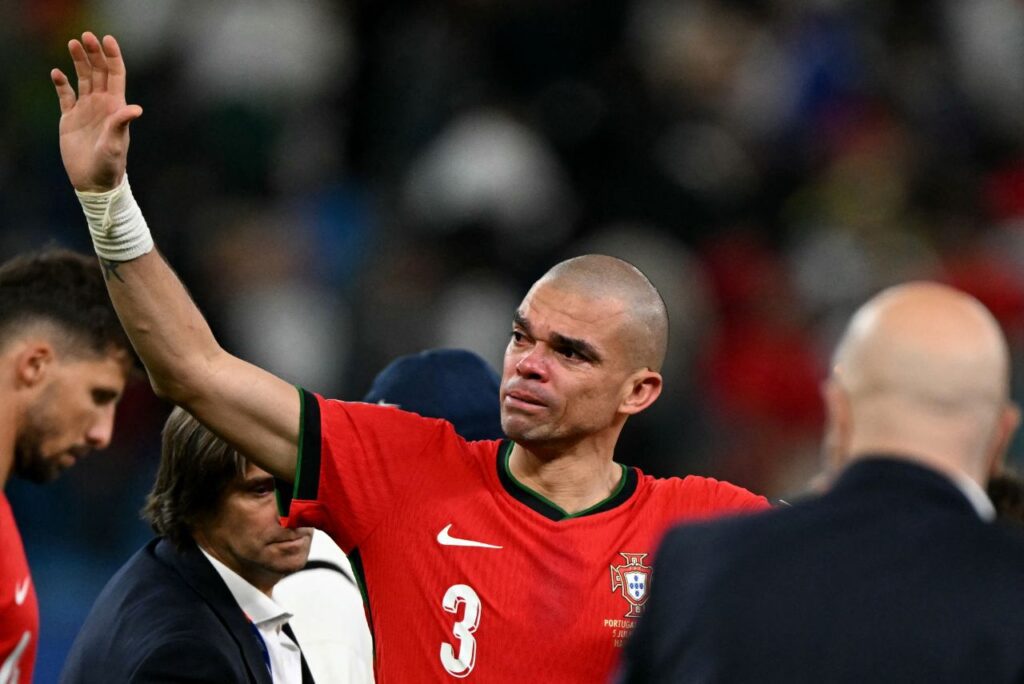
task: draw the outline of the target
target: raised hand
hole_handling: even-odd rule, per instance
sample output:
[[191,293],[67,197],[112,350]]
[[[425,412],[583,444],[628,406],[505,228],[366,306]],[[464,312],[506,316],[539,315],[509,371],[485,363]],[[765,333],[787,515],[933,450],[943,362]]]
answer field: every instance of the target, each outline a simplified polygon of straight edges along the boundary
[[120,183],[125,172],[129,142],[129,123],[143,114],[139,105],[127,105],[125,98],[126,71],[118,44],[112,36],[104,36],[101,42],[92,32],[85,32],[80,40],[72,39],[68,45],[78,81],[78,97],[66,76],[60,69],[53,69],[50,75],[58,96],[61,113],[59,136],[62,159],[71,183],[77,190],[97,192],[113,189]]

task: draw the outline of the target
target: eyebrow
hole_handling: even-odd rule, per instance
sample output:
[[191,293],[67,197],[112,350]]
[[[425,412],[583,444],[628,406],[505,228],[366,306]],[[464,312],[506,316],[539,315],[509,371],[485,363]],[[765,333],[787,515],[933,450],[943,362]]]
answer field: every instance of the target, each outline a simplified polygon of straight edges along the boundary
[[[568,349],[573,351],[594,363],[599,363],[603,361],[603,357],[592,344],[584,340],[576,338],[569,337],[556,332],[550,334],[548,342],[553,345],[561,349]],[[515,311],[513,318],[513,322],[524,330],[528,335],[533,336],[529,322],[524,315],[519,311]]]

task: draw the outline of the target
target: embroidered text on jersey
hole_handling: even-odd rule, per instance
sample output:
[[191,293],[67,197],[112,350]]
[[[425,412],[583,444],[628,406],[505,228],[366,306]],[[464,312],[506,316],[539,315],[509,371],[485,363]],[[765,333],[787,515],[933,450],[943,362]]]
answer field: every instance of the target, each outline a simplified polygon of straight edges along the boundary
[[14,600],[17,605],[22,605],[26,599],[30,585],[30,577],[26,576],[23,581],[18,583],[15,588]]
[[452,524],[450,523],[437,534],[437,540],[441,545],[450,546],[473,547],[495,549],[501,549],[504,547],[477,541],[454,537],[449,534]]

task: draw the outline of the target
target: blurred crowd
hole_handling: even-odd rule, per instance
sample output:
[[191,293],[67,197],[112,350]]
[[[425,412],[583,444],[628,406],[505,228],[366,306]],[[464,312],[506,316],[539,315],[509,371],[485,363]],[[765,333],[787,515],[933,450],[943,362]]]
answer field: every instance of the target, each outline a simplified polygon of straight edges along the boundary
[[[65,42],[86,28],[118,36],[128,68],[128,99],[146,111],[134,127],[128,174],[159,246],[185,280],[226,348],[316,392],[350,399],[363,395],[373,375],[397,355],[440,346],[471,348],[499,369],[513,311],[529,283],[560,258],[591,251],[620,255],[646,271],[667,301],[672,325],[664,395],[653,408],[627,425],[617,459],[656,475],[696,473],[721,477],[770,496],[797,495],[815,474],[823,414],[819,390],[840,326],[856,306],[885,285],[920,278],[947,281],[977,296],[997,315],[1024,364],[1024,5],[1018,0],[733,0],[520,0],[349,1],[195,0],[23,0],[0,4],[0,209],[0,259],[49,241],[88,250],[84,221],[61,166],[57,144],[58,109],[47,75],[52,66],[69,67]],[[8,487],[36,574],[44,620],[38,677],[49,682],[47,658],[60,659],[102,582],[148,534],[136,515],[155,468],[158,430],[168,411],[139,376],[123,402],[115,444],[42,493],[21,483]]]

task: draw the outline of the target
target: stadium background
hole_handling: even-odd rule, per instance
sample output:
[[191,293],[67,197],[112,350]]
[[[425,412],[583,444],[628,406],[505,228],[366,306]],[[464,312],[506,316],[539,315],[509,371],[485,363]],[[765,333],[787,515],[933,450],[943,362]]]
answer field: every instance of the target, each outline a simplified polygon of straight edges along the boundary
[[[1018,366],[1024,361],[1024,4],[1018,0],[745,0],[518,0],[423,0],[418,2],[10,0],[0,4],[0,258],[52,241],[88,250],[84,221],[60,165],[50,67],[70,68],[65,41],[87,28],[119,37],[129,70],[129,99],[146,110],[132,129],[131,181],[161,249],[189,286],[225,347],[315,391],[346,398],[361,397],[375,373],[396,355],[436,346],[468,346],[499,368],[512,311],[531,281],[559,258],[590,251],[618,254],[641,266],[665,295],[672,317],[672,340],[663,399],[627,427],[617,458],[658,475],[697,473],[722,477],[773,496],[795,495],[815,472],[823,415],[818,389],[841,324],[856,305],[885,285],[913,278],[942,279],[974,293],[996,313],[1008,334]],[[54,682],[70,642],[101,585],[150,533],[136,515],[155,470],[159,428],[168,409],[136,381],[121,405],[114,446],[44,489],[14,481],[8,488],[33,568],[44,618],[36,681]],[[1010,459],[1022,462],[1019,440]],[[1013,395],[1024,396],[1018,373]]]

